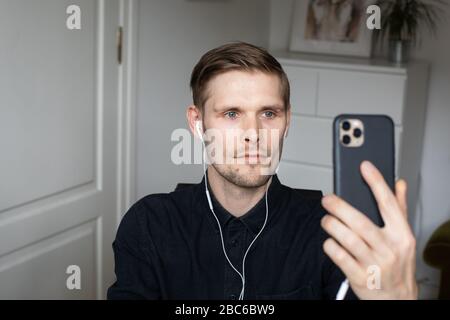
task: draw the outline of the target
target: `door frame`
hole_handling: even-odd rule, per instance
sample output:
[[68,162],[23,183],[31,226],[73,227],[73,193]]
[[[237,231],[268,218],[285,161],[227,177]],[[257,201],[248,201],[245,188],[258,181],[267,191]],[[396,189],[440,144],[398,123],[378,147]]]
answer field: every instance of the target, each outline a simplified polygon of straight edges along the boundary
[[116,216],[117,228],[120,223],[122,216],[136,200],[136,117],[137,85],[137,59],[138,39],[137,35],[138,25],[138,0],[119,0],[119,26],[122,27],[122,61],[119,67],[118,92],[118,145],[117,188],[117,209]]

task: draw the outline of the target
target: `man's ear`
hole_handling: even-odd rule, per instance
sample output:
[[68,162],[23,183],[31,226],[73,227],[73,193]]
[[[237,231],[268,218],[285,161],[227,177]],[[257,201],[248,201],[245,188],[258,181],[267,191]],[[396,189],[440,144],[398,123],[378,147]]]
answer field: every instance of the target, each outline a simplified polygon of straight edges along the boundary
[[201,112],[198,107],[194,105],[191,105],[187,107],[186,115],[189,127],[191,131],[191,132],[194,136],[198,136],[198,134],[196,128],[196,121],[201,121],[202,117]]

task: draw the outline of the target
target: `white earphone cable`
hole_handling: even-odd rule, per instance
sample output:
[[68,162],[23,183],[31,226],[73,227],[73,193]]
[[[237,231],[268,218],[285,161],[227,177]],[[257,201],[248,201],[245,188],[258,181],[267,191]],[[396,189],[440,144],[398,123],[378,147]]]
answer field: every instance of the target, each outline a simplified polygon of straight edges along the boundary
[[[203,165],[205,181],[205,191],[210,209],[217,223],[219,230],[223,252],[229,264],[236,273],[240,276],[242,284],[241,292],[239,296],[239,300],[243,300],[245,292],[245,261],[248,253],[253,244],[265,228],[268,218],[268,199],[267,194],[270,183],[267,183],[265,194],[266,214],[264,223],[262,227],[258,233],[248,247],[244,255],[242,263],[242,275],[235,267],[230,260],[226,252],[222,230],[220,223],[215,213],[210,195],[208,188],[208,184],[206,168],[206,146],[200,131],[199,133],[201,141],[204,148],[203,153]],[[201,129],[197,126],[198,131]]]

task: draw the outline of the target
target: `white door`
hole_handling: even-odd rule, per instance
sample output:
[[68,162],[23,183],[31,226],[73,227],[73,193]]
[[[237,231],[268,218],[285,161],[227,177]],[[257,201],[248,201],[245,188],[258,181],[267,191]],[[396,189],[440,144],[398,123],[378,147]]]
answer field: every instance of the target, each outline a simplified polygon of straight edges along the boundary
[[[76,0],[0,0],[0,239],[0,299],[48,299],[92,299],[105,297],[105,291],[114,279],[113,269],[114,265],[111,244],[115,234],[117,221],[117,140],[118,106],[117,89],[118,69],[116,45],[119,5],[118,1]],[[81,29],[67,29],[66,22],[69,15],[66,10],[69,5],[78,5],[81,10]],[[71,291],[66,286],[68,277],[78,275],[76,267],[66,274],[68,266],[79,266],[81,289],[77,289],[76,278],[70,277]]]

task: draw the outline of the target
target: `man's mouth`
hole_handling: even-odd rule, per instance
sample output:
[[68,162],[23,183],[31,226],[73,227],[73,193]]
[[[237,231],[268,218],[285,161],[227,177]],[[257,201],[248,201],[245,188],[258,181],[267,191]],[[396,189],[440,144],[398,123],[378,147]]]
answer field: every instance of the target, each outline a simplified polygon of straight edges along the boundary
[[267,159],[267,156],[259,153],[246,153],[248,154],[244,154],[237,157],[235,158],[239,161],[238,162],[254,164],[258,164],[263,163],[264,160]]
[[244,157],[247,158],[259,158],[262,157],[258,154],[245,154]]
[[260,155],[262,154],[254,153],[248,153],[250,154],[246,154],[238,156],[237,158],[262,158],[265,156]]

